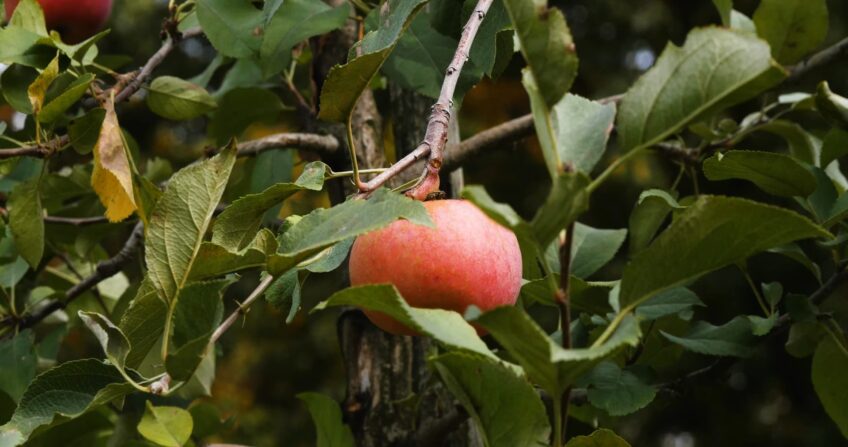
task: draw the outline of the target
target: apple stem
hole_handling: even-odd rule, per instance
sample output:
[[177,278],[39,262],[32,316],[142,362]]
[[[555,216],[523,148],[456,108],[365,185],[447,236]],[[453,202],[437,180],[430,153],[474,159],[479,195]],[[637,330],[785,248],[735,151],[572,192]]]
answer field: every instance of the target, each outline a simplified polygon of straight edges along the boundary
[[421,182],[408,191],[407,195],[414,198],[425,197],[439,189],[438,175],[443,164],[444,150],[448,137],[449,124],[451,119],[454,95],[462,69],[469,58],[470,50],[479,28],[494,0],[479,0],[464,27],[453,58],[446,71],[445,76],[437,102],[433,105],[423,141],[417,148],[384,172],[367,182],[361,184],[359,197],[364,198],[393,177],[411,166],[417,161],[429,154],[427,165]]

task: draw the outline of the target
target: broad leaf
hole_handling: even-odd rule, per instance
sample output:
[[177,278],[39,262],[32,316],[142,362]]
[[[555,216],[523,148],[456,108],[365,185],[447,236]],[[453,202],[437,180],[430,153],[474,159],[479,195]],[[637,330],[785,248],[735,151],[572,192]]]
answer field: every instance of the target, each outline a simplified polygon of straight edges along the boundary
[[828,166],[831,162],[840,158],[848,154],[848,130],[834,128],[829,131],[822,142],[821,161],[821,166]]
[[193,420],[191,414],[182,408],[169,406],[155,406],[147,400],[144,414],[137,426],[138,432],[146,439],[160,446],[169,447],[181,447],[187,443],[191,435],[193,427]]
[[439,356],[431,360],[446,386],[470,415],[479,432],[484,438],[484,445],[491,447],[538,446],[547,446],[551,430],[544,407],[532,385],[509,368],[490,358],[458,352],[454,352]]
[[216,101],[205,89],[190,82],[173,76],[162,76],[153,80],[148,88],[147,105],[154,113],[165,118],[173,120],[187,120],[195,118],[214,110],[217,106]]
[[725,153],[719,153],[704,161],[703,167],[705,176],[710,180],[744,179],[750,181],[769,194],[785,197],[799,196],[805,197],[813,193],[816,188],[816,179],[813,173],[806,168],[794,158],[783,154],[767,152],[733,150]]
[[215,48],[223,55],[238,58],[249,56],[259,50],[261,33],[256,30],[261,30],[262,18],[261,12],[253,6],[249,0],[198,0],[196,6],[197,18],[205,34]]
[[39,176],[18,184],[12,191],[8,202],[9,224],[18,251],[34,270],[39,264],[44,253],[44,229],[43,212],[41,200],[41,195],[39,191],[41,177]]
[[321,394],[315,393],[301,393],[296,396],[307,405],[315,425],[317,434],[316,447],[355,447],[353,436],[348,426],[344,424],[341,411],[337,402],[330,398]]
[[79,153],[84,155],[90,153],[94,148],[99,138],[100,131],[106,115],[106,110],[98,108],[90,111],[84,115],[72,120],[68,127],[68,133],[72,147]]
[[42,70],[27,90],[28,97],[35,115],[40,113],[47,90],[50,85],[57,77],[59,73],[59,60],[58,56],[53,59],[49,65]]
[[476,322],[490,332],[493,336],[525,370],[529,378],[554,396],[558,396],[597,363],[612,355],[625,346],[636,346],[641,335],[638,324],[633,317],[628,316],[607,341],[599,346],[591,348],[564,349],[544,332],[527,314],[523,309],[516,307],[501,307],[488,312],[479,317]]
[[266,228],[259,231],[253,241],[246,247],[238,251],[232,251],[212,242],[203,242],[188,277],[192,280],[198,280],[210,278],[246,269],[264,266],[268,256],[276,252],[278,248],[278,243],[273,233]]
[[706,306],[695,293],[684,287],[676,287],[678,288],[669,289],[650,298],[635,309],[635,313],[642,321],[659,319],[664,316],[679,313],[690,309],[694,306]]
[[112,222],[121,221],[133,213],[137,207],[134,196],[131,167],[128,152],[125,147],[122,133],[115,110],[114,102],[110,100],[105,102],[104,107],[106,112],[97,142],[93,150],[94,156],[94,167],[91,178],[92,186],[106,209],[106,217]]
[[51,123],[61,118],[63,113],[67,110],[83,96],[88,90],[95,77],[92,73],[87,73],[74,80],[71,84],[64,88],[60,94],[54,98],[50,98],[43,107],[37,117],[40,122],[45,123]]
[[717,196],[701,196],[690,206],[647,248],[636,255],[624,271],[621,287],[620,300],[622,308],[632,309],[649,297],[669,288],[681,285],[711,271],[743,260],[756,253],[801,239],[817,237],[831,237],[829,233],[806,218],[788,210],[743,199]]
[[568,94],[555,105],[551,112],[554,135],[560,160],[564,163],[572,165],[575,169],[588,175],[604,154],[609,137],[612,130],[616,112],[615,104],[603,104],[583,98],[576,95]]
[[739,316],[721,326],[715,326],[702,321],[697,322],[685,336],[677,336],[662,332],[667,339],[691,351],[708,355],[746,357],[752,354],[755,341],[750,320],[743,316]]
[[617,435],[612,431],[608,429],[599,429],[587,436],[577,436],[571,439],[566,445],[566,447],[632,447],[625,440]]
[[566,94],[577,74],[578,62],[576,51],[569,28],[561,11],[547,6],[547,0],[504,0],[504,4],[514,27],[521,49],[522,54],[527,62],[529,71],[542,97],[545,108],[550,109]]
[[483,341],[478,337],[475,329],[458,313],[442,309],[427,309],[410,307],[402,297],[394,286],[386,284],[351,287],[335,293],[326,301],[316,306],[316,310],[341,306],[353,306],[366,310],[384,313],[392,318],[418,332],[429,336],[450,349],[472,352],[493,358],[496,358]]
[[615,362],[605,361],[598,364],[586,377],[585,382],[588,387],[588,400],[595,407],[603,410],[612,416],[624,416],[643,408],[652,402],[656,394],[656,388],[646,384],[637,376],[628,370],[620,368]]
[[8,337],[0,341],[0,365],[4,365],[0,370],[0,390],[17,402],[20,400],[31,380],[35,377],[38,358],[34,348],[35,336],[31,330],[25,330],[12,337]]
[[144,359],[162,335],[168,312],[168,306],[159,296],[149,279],[145,278],[139,287],[130,307],[122,316],[119,327],[131,344],[131,349],[126,359],[126,366],[130,368],[138,368]]
[[587,189],[590,179],[582,173],[564,173],[556,177],[547,198],[534,217],[531,224],[536,239],[541,246],[545,247],[557,238],[561,231],[565,230],[582,213],[588,209],[589,203],[589,193]]
[[23,0],[18,3],[11,17],[6,17],[10,25],[20,27],[43,36],[48,36],[43,10],[37,0]]
[[653,145],[678,131],[688,124],[713,112],[748,99],[769,88],[784,78],[785,72],[771,59],[768,45],[754,36],[736,31],[718,28],[700,28],[690,32],[683,47],[667,46],[655,65],[632,86],[623,99],[619,110],[618,127],[620,145],[626,150]]
[[175,174],[169,182],[167,188],[153,210],[147,232],[145,259],[150,279],[162,299],[169,303],[173,303],[181,289],[185,286],[206,232],[211,222],[214,210],[220,200],[236,158],[236,147],[231,145],[212,159],[188,166]]
[[731,26],[731,12],[733,9],[733,0],[712,0],[717,9],[721,17],[721,21],[724,26]]
[[590,276],[613,259],[627,236],[627,229],[618,230],[598,229],[577,223],[574,229],[572,251],[572,274],[583,279]]
[[95,359],[85,359],[66,362],[39,375],[28,387],[10,421],[0,427],[0,442],[4,447],[20,445],[39,427],[52,423],[57,416],[72,418],[79,416],[88,411],[132,392],[134,388],[128,384],[114,367]]
[[214,113],[208,127],[209,135],[220,145],[226,144],[230,139],[239,137],[249,126],[258,122],[275,122],[279,112],[283,109],[283,105],[279,97],[272,91],[262,88],[237,88],[227,92],[219,101],[219,106]]
[[828,10],[826,0],[762,0],[753,17],[758,35],[768,42],[775,59],[782,64],[793,64],[799,61],[809,52],[813,50],[821,44],[827,36],[828,22]]
[[427,0],[387,0],[385,7],[389,12],[381,20],[379,28],[368,33],[353,52],[361,51],[361,55],[349,60],[346,64],[337,66],[330,70],[321,91],[319,118],[327,121],[346,122],[363,91],[369,86],[371,80],[389,56],[401,35],[420,8],[426,4]]
[[629,250],[631,255],[635,254],[649,245],[656,233],[671,211],[682,209],[675,198],[665,191],[657,189],[650,189],[642,192],[629,219]]
[[848,369],[848,351],[846,351],[846,342],[844,337],[829,336],[822,339],[815,352],[812,363],[812,380],[814,388],[826,411],[842,432],[843,436],[848,437],[848,377],[845,373]]
[[131,348],[130,343],[122,331],[104,316],[95,312],[87,312],[81,311],[77,314],[83,322],[95,336],[98,340],[107,358],[113,365],[121,370],[125,368],[126,360]]
[[432,221],[421,203],[381,188],[366,200],[353,199],[328,209],[318,209],[305,216],[282,236],[279,251],[268,258],[268,271],[275,276],[280,275],[297,264],[317,254],[336,243],[364,233],[382,228],[400,218],[406,219],[417,224],[432,226]]

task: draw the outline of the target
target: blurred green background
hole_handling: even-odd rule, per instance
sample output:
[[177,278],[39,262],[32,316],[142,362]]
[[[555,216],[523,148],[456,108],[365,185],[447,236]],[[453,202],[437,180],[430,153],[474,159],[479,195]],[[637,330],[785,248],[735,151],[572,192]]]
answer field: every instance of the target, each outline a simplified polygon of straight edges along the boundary
[[[661,394],[647,409],[615,421],[612,427],[635,446],[687,447],[702,446],[833,446],[847,445],[820,405],[809,379],[810,360],[791,357],[783,349],[784,337],[773,337],[770,345],[751,358],[732,363],[730,367],[686,383],[678,392]],[[301,391],[321,391],[343,399],[344,375],[336,336],[335,313],[302,315],[286,326],[284,314],[263,303],[256,305],[243,323],[227,333],[219,350],[217,379],[210,402],[231,418],[231,426],[220,441],[262,446],[307,446],[314,443],[313,429],[306,409],[294,396]],[[655,60],[668,41],[681,45],[689,29],[696,26],[714,26],[720,19],[710,0],[551,0],[566,13],[580,55],[580,73],[572,92],[594,99],[623,92]],[[548,186],[541,156],[532,138],[518,144],[482,155],[465,167],[466,183],[484,184],[492,195],[529,217],[544,198]],[[679,171],[675,164],[648,154],[625,166],[592,198],[591,211],[580,220],[598,228],[625,228],[634,202],[643,189],[669,186]],[[143,157],[160,156],[179,167],[202,154],[206,123],[201,119],[177,125],[157,118],[141,104],[130,104],[121,109],[122,123],[138,142]],[[141,64],[159,47],[159,30],[167,2],[150,0],[116,0],[112,22],[112,35],[105,39],[100,52],[128,55],[134,60],[124,70]],[[519,81],[522,62],[517,54],[502,79],[484,82],[467,95],[459,118],[464,136],[529,112],[528,100]],[[739,313],[756,313],[756,304],[739,270],[726,269],[701,279],[693,288],[708,307],[697,310],[700,317],[718,325]],[[780,280],[789,292],[808,293],[816,288],[815,279],[795,265],[771,255],[761,255],[770,268],[761,268],[756,257],[751,264],[753,277],[760,282]],[[190,77],[200,73],[215,56],[207,42],[197,39],[184,42],[180,51],[170,56],[158,73]],[[835,93],[848,94],[848,63],[833,63],[791,89],[811,92],[817,80],[827,79]],[[304,287],[308,304],[345,285],[345,272],[311,276]],[[831,20],[828,44],[848,35],[848,1],[833,0],[829,2]],[[745,184],[734,182],[711,183],[699,177],[701,190],[770,200]],[[64,344],[59,358],[77,358],[87,351],[100,355],[91,338],[73,332]],[[253,137],[298,126],[294,114],[284,114],[284,122],[254,126],[248,133]],[[326,197],[317,195],[300,197],[281,213],[302,212],[316,204],[327,205]],[[690,371],[710,364],[714,359],[685,353],[679,362],[679,371]],[[757,136],[745,141],[747,149],[769,149],[785,144],[776,138]],[[297,170],[297,160],[260,158],[251,165],[266,170],[269,163]],[[251,278],[229,291],[228,306],[252,289]],[[619,259],[596,275],[600,279],[618,278],[624,261]],[[736,8],[750,16],[758,2],[754,0],[736,0]],[[738,119],[759,106],[754,102],[735,108],[731,117]],[[591,431],[590,425],[574,421],[570,426],[572,435]],[[681,194],[692,193],[693,181],[684,177]],[[614,137],[609,152],[616,153]]]

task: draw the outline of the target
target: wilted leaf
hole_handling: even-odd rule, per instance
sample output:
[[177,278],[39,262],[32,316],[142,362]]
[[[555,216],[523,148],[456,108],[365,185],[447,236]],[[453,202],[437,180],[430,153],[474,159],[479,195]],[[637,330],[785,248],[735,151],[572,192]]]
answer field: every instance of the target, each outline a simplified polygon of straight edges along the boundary
[[59,72],[59,59],[57,55],[48,66],[41,71],[33,83],[27,88],[28,97],[35,115],[36,114],[40,113],[47,90],[50,85],[56,78]]
[[105,115],[96,145],[93,150],[94,156],[94,167],[91,178],[92,186],[106,209],[106,217],[112,222],[121,221],[133,213],[137,208],[133,193],[132,172],[128,153],[125,147],[122,133],[115,110],[114,101],[110,100],[104,103]]

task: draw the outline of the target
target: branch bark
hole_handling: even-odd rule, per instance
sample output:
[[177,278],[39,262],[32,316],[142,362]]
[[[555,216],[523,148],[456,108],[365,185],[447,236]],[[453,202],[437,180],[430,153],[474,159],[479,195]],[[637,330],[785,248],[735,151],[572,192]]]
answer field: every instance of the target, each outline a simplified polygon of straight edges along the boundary
[[267,150],[290,147],[317,152],[322,155],[328,155],[336,152],[339,148],[339,141],[333,135],[324,135],[305,133],[279,133],[254,140],[241,143],[238,146],[238,156],[255,156]]
[[835,61],[841,57],[848,55],[848,36],[838,42],[816,53],[805,60],[789,68],[790,75],[785,82],[795,83],[810,72],[818,68]]

